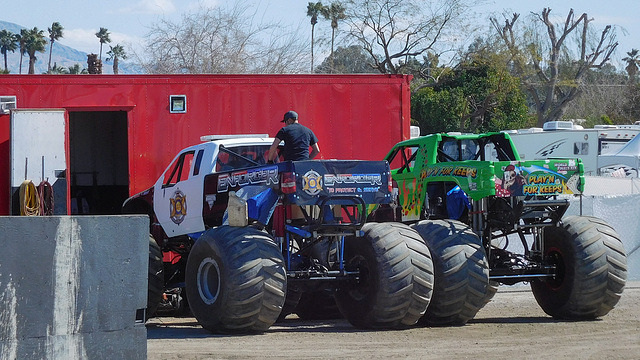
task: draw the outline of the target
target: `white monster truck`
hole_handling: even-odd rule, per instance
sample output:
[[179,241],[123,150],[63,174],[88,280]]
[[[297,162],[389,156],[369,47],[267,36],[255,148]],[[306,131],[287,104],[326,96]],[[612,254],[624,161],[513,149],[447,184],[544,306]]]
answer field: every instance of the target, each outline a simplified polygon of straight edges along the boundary
[[279,318],[296,310],[296,304],[309,298],[306,294],[330,294],[342,315],[358,328],[397,328],[414,324],[425,314],[433,289],[433,266],[428,248],[416,231],[400,223],[365,223],[369,206],[391,202],[391,175],[387,161],[322,160],[266,163],[266,154],[273,140],[263,135],[202,137],[203,142],[181,151],[151,188],[128,199],[123,206],[123,213],[147,213],[151,220],[151,249],[148,312],[152,314],[158,306],[179,310],[184,306],[184,292],[191,311],[203,327],[214,332],[259,332],[267,329]]

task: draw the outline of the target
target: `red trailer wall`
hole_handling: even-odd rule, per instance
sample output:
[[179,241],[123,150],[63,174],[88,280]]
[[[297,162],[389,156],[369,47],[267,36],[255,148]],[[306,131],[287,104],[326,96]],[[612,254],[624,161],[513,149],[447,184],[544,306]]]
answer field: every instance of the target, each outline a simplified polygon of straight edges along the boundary
[[[187,146],[199,142],[201,135],[212,134],[264,133],[274,136],[282,124],[280,120],[287,110],[295,110],[299,115],[301,123],[311,128],[319,138],[322,159],[382,159],[393,144],[409,137],[410,109],[409,76],[371,75],[1,75],[0,80],[0,96],[17,96],[17,108],[63,108],[69,111],[126,111],[129,130],[129,191],[133,194],[150,187],[178,151]],[[0,115],[0,172],[9,175],[9,115]],[[169,95],[187,95],[187,112],[183,114],[169,113]],[[9,200],[6,191],[0,191],[0,204],[7,204]],[[7,175],[0,177],[0,189],[8,189]]]

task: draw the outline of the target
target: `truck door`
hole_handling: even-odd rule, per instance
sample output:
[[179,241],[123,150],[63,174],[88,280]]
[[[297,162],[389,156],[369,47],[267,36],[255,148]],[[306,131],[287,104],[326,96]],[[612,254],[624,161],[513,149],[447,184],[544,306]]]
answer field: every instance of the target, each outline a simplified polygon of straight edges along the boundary
[[202,216],[203,206],[203,184],[204,174],[200,170],[204,149],[191,147],[182,151],[165,171],[154,186],[154,210],[159,221],[168,236],[172,237],[204,231],[204,224]]
[[20,214],[19,190],[22,183],[26,180],[31,180],[36,187],[47,180],[52,187],[54,199],[54,215],[67,215],[69,206],[67,175],[67,162],[66,139],[68,119],[67,112],[63,109],[13,109],[11,113],[10,138],[10,157],[11,171],[10,175],[12,199],[10,213],[15,216]]

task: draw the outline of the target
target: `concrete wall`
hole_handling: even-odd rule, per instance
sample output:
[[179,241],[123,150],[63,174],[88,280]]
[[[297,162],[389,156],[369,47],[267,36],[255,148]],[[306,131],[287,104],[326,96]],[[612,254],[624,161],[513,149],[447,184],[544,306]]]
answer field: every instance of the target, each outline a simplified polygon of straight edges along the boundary
[[0,359],[94,359],[101,358],[124,359],[146,359],[146,332],[141,309],[146,308],[148,260],[148,216],[85,216],[81,217],[53,216],[49,217],[0,217],[1,248],[0,258]]

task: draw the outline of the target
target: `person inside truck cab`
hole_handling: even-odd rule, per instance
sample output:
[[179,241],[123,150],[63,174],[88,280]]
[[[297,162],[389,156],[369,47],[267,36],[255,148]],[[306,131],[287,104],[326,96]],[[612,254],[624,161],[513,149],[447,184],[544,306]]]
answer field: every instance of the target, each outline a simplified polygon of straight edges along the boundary
[[[273,162],[278,156],[278,147],[281,141],[284,141],[284,148],[281,154],[285,161],[309,160],[315,158],[320,152],[316,135],[308,128],[298,122],[298,114],[294,111],[289,111],[284,114],[282,122],[285,124],[276,135],[274,141],[269,150],[268,161]],[[311,152],[308,151],[311,146]]]

